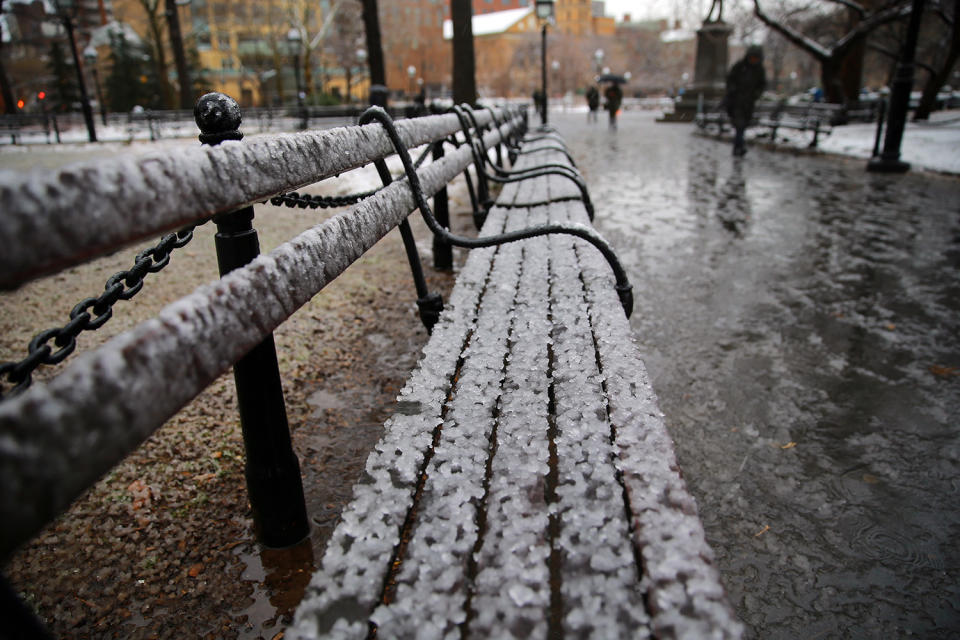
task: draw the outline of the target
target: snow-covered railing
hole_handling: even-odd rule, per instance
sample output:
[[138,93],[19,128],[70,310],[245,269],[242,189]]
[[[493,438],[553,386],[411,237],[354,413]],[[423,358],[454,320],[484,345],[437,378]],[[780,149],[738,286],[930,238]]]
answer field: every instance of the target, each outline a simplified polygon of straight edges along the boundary
[[[0,238],[5,244],[0,257],[0,289],[11,289],[28,280],[96,257],[128,244],[191,224],[239,207],[250,205],[365,165],[394,153],[391,143],[378,125],[366,127],[344,127],[321,131],[259,137],[249,141],[182,149],[174,153],[157,152],[134,157],[124,156],[57,169],[26,172],[0,171]],[[397,129],[408,148],[436,141],[460,130],[460,122],[454,114],[397,121]],[[478,111],[479,124],[486,127],[491,121],[490,114]]]
[[[262,368],[266,342],[276,368],[271,332],[410,214],[416,205],[408,180],[393,182],[349,210],[331,218],[244,265],[230,265],[224,277],[167,306],[158,315],[68,364],[60,375],[0,403],[0,553],[2,559],[39,530],[235,362],[241,387],[239,368],[245,358],[254,357],[253,368]],[[235,230],[250,205],[394,154],[394,146],[380,124],[274,137],[74,166],[54,172],[0,173],[0,230],[2,287],[7,288],[152,235],[216,216],[221,236]],[[407,147],[442,141],[462,128],[455,114],[397,122],[396,128]],[[418,175],[425,194],[433,197],[474,160],[470,148],[464,145],[421,169]],[[492,147],[523,124],[516,111],[496,113],[502,123],[483,134],[485,143]],[[288,430],[266,424],[267,438],[286,439],[287,456],[291,455]],[[253,505],[256,521],[261,508],[283,511],[275,492],[262,496],[269,505]],[[249,447],[248,464],[268,447]],[[279,536],[298,535],[281,522]],[[479,114],[481,125],[490,125],[493,115]],[[291,470],[299,487],[299,470],[293,457]],[[218,132],[207,129],[208,140],[215,141]],[[257,502],[255,487],[251,487],[251,503]],[[220,138],[237,138],[224,129]],[[261,387],[254,394],[271,395]]]

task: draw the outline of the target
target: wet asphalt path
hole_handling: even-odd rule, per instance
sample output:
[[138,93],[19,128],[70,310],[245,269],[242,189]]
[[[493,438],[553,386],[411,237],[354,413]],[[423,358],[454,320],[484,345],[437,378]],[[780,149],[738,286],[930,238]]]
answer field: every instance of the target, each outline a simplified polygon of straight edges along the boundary
[[885,176],[865,173],[863,161],[778,153],[755,148],[742,160],[733,161],[728,144],[692,135],[691,125],[655,124],[653,114],[627,113],[615,134],[603,124],[589,126],[583,114],[552,114],[587,179],[597,210],[596,224],[628,265],[637,300],[632,324],[665,413],[689,487],[695,496],[730,596],[752,638],[957,638],[960,622],[960,178],[924,174]]

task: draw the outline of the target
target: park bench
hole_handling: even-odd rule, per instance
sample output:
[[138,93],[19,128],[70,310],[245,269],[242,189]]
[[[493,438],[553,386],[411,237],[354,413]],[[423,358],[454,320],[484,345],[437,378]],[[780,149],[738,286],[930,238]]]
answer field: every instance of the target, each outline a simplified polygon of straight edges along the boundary
[[[140,288],[144,273],[161,268],[172,250],[189,239],[191,226],[213,217],[223,278],[168,306],[159,315],[72,362],[56,379],[27,387],[0,402],[0,518],[0,559],[9,555],[233,364],[247,453],[249,495],[259,540],[270,547],[294,544],[308,531],[297,462],[292,452],[280,393],[278,417],[269,406],[280,389],[271,332],[382,237],[415,210],[427,213],[448,182],[473,164],[483,227],[476,238],[460,238],[424,216],[441,241],[473,248],[442,311],[416,276],[419,258],[411,254],[421,315],[433,333],[377,444],[286,637],[443,637],[451,632],[476,637],[739,637],[741,630],[726,600],[692,499],[685,489],[665,426],[629,328],[630,288],[613,252],[589,225],[589,202],[555,136],[524,136],[526,115],[512,110],[465,111],[392,123],[383,111],[367,111],[360,126],[239,142],[236,104],[217,94],[197,106],[204,141],[212,146],[27,175],[0,174],[0,239],[11,249],[0,256],[0,287],[9,288],[153,234],[180,229],[137,258],[137,267],[110,281],[103,296],[78,303],[67,326],[37,336],[27,362],[0,365],[0,376],[69,354],[75,333],[107,316],[114,300]],[[257,257],[252,205],[270,199],[302,206],[328,205],[294,190],[374,161],[386,186],[264,256]],[[493,148],[508,141],[520,155],[510,170],[489,158]],[[407,149],[431,145],[435,161],[418,169]],[[405,178],[393,180],[382,161],[397,152],[404,162]],[[482,198],[493,175],[504,185],[495,202]]]
[[[813,133],[808,148],[816,148],[821,135],[830,135],[833,125],[842,121],[844,109],[841,105],[823,103],[807,102],[796,104],[789,104],[784,101],[778,102],[758,102],[750,127],[761,127],[767,130],[766,135],[772,143],[776,143],[778,129],[787,129]],[[696,124],[703,132],[713,128],[718,138],[731,128],[729,118],[719,101],[705,102],[701,100],[698,104],[698,111],[695,117]]]
[[9,144],[17,145],[22,143],[24,135],[44,133],[46,143],[60,142],[60,129],[56,114],[52,113],[34,114],[19,114],[0,114],[0,139],[9,136]]

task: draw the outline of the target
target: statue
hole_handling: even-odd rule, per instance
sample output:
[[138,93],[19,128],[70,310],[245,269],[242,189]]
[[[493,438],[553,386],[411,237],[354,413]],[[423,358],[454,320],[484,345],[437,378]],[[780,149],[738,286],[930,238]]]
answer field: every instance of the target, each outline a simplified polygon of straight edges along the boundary
[[[704,21],[705,23],[714,22],[723,22],[722,14],[723,10],[723,0],[713,0],[707,16]],[[711,18],[715,9],[718,9],[717,16],[716,20],[711,20]]]

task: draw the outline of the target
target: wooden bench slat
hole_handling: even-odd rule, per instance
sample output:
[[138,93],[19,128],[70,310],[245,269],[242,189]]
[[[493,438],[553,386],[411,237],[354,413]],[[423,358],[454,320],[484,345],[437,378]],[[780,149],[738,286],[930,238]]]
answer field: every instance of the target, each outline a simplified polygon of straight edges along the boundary
[[608,397],[618,468],[627,491],[634,543],[642,555],[642,568],[656,637],[699,638],[739,638],[743,631],[742,624],[736,620],[727,600],[698,516],[696,504],[686,489],[667,430],[646,370],[633,339],[628,320],[621,314],[609,312],[617,303],[608,267],[598,253],[582,243],[578,243],[577,251],[580,257],[589,303],[588,309],[595,334]]
[[[551,308],[554,318],[554,343],[558,466],[561,526],[560,538],[557,543],[563,552],[563,600],[566,611],[563,630],[571,637],[617,637],[628,627],[636,638],[649,637],[649,618],[645,610],[642,587],[630,539],[630,526],[625,513],[622,485],[617,480],[603,381],[597,363],[597,355],[578,258],[572,236],[551,236],[551,288],[561,293],[552,297]],[[565,203],[553,208],[553,221],[586,222],[586,213],[580,203]]]
[[[463,363],[440,438],[431,460],[422,497],[417,507],[417,516],[397,578],[396,594],[391,604],[379,606],[371,618],[378,626],[378,634],[386,638],[443,636],[469,617],[470,565],[478,533],[476,522],[482,522],[486,471],[490,455],[491,437],[498,427],[497,412],[510,344],[517,341],[511,334],[514,320],[519,277],[524,268],[521,244],[503,245],[493,258],[493,267],[485,290],[480,300],[476,325],[463,355]],[[526,226],[521,218],[498,211],[492,213],[482,232],[483,236],[495,233],[500,229],[512,230]],[[518,198],[524,197],[525,189],[522,182],[514,195]]]
[[378,607],[371,618],[380,627],[383,637],[442,637],[466,619],[467,586],[464,577],[477,535],[476,508],[483,498],[483,484],[491,433],[495,427],[495,411],[503,376],[513,307],[520,270],[518,244],[501,246],[496,256],[488,285],[481,300],[476,326],[464,354],[464,361],[445,422],[427,472],[427,480],[417,511],[417,516],[397,578],[396,596],[393,602]]
[[[487,280],[496,248],[472,250],[447,303],[448,313],[443,314],[424,350],[424,355],[398,399],[398,412],[386,422],[383,437],[366,463],[367,478],[356,486],[354,499],[341,516],[344,525],[338,526],[329,542],[323,561],[323,569],[315,573],[299,610],[310,615],[299,615],[291,632],[292,636],[362,638],[367,635],[369,615],[381,594],[394,550],[400,540],[401,527],[410,509],[425,457],[432,446],[435,428],[442,423],[441,414],[452,384],[463,347],[475,324],[477,304]],[[395,469],[404,469],[402,478],[397,479]],[[488,222],[495,229],[498,222],[491,218]],[[396,490],[395,483],[402,483],[402,490]]]
[[[510,339],[511,343],[500,402],[495,446],[487,495],[483,540],[476,559],[477,567],[472,607],[475,617],[469,624],[469,636],[481,638],[546,638],[551,600],[548,560],[551,549],[546,534],[549,521],[545,479],[548,473],[550,427],[548,420],[549,400],[547,242],[544,237],[518,243],[522,270]],[[523,216],[514,211],[511,216],[529,225],[545,220],[545,216]],[[517,197],[531,197],[526,190]]]

